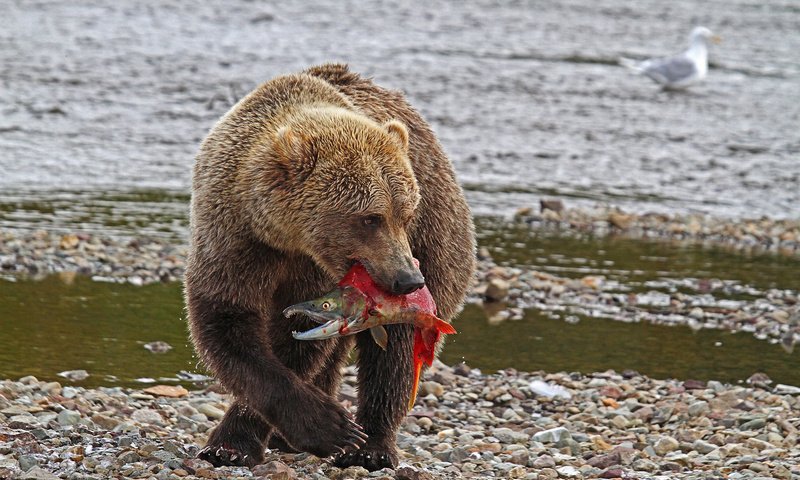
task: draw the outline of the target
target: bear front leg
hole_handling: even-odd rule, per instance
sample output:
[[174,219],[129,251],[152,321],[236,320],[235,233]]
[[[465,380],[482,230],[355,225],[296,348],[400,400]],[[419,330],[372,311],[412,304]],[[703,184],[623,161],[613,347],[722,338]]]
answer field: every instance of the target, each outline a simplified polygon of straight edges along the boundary
[[228,465],[252,467],[264,462],[264,445],[272,429],[270,425],[259,415],[242,402],[236,401],[227,411],[220,423],[211,433],[206,446],[198,453],[198,457],[211,463],[216,467]]
[[[312,384],[327,394],[332,398],[337,399],[342,377],[342,369],[346,364],[349,351],[353,348],[354,340],[352,337],[344,337],[339,339],[337,344],[334,348],[331,353],[327,355],[327,360],[311,381]],[[277,450],[289,453],[299,453],[297,450],[288,444],[278,431],[273,430],[268,442],[268,448],[272,450]]]
[[[292,447],[322,457],[363,445],[366,436],[345,409],[333,398],[314,386],[307,383],[279,360],[271,349],[261,317],[257,314],[230,303],[189,296],[188,301],[193,340],[204,361],[223,385],[250,411],[262,417],[262,421],[277,428]],[[242,453],[252,452],[264,444],[257,441],[264,429],[246,424],[247,416],[232,414],[230,419],[221,424],[222,429],[210,439],[209,449],[220,450],[220,457],[225,457],[225,449],[249,441]]]
[[359,449],[351,449],[335,458],[335,465],[343,468],[355,465],[364,467],[371,471],[396,467],[398,460],[396,445],[396,433],[407,412],[413,377],[412,367],[413,347],[413,326],[405,324],[386,325],[389,340],[386,351],[382,350],[374,341],[369,332],[363,332],[357,335],[358,358],[358,403],[357,420],[368,436],[366,445]]

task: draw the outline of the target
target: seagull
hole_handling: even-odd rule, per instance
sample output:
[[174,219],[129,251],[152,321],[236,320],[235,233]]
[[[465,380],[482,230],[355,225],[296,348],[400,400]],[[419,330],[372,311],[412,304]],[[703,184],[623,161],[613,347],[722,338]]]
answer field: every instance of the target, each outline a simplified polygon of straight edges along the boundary
[[707,27],[697,26],[691,32],[689,36],[689,48],[680,54],[669,57],[648,59],[640,62],[626,58],[620,58],[620,64],[636,72],[647,76],[667,90],[680,90],[700,81],[705,77],[708,69],[708,42],[720,43],[720,38],[712,33]]

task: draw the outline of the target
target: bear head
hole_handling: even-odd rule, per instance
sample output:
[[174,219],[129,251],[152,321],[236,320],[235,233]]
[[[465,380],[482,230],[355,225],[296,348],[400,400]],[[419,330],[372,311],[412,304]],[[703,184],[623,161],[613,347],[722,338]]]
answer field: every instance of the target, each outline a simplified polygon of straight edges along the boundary
[[252,230],[260,240],[287,253],[308,254],[332,279],[339,280],[354,262],[361,262],[379,286],[394,294],[408,293],[424,286],[424,278],[413,260],[408,234],[420,199],[419,189],[408,155],[409,136],[406,127],[398,121],[391,120],[381,125],[364,116],[346,109],[333,107],[316,107],[296,112],[261,143],[245,176],[249,181],[248,200]]

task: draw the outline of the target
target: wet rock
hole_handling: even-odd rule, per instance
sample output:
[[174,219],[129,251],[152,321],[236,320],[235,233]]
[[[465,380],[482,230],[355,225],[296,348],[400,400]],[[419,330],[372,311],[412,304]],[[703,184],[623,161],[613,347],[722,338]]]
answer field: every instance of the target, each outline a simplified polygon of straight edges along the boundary
[[444,387],[440,383],[433,381],[425,381],[420,386],[420,395],[425,396],[431,394],[439,398],[443,396],[445,392]]
[[[167,343],[162,341],[156,341],[143,344],[144,348],[154,353],[165,353],[172,349],[173,347]],[[139,281],[141,285],[141,278]]]
[[63,371],[57,374],[60,376],[68,379],[72,381],[80,381],[84,380],[89,377],[89,373],[85,370],[71,370],[69,371]]
[[155,385],[157,386],[150,387],[144,390],[144,392],[151,395],[167,397],[174,398],[178,398],[186,396],[189,392],[184,387],[180,386],[160,385]]
[[609,213],[608,220],[609,224],[619,229],[624,230],[628,229],[631,225],[635,218],[633,215],[627,214],[617,211],[613,211]]
[[504,300],[508,297],[510,286],[508,282],[500,278],[492,278],[489,282],[486,289],[485,296],[487,300],[496,302]]
[[540,211],[543,212],[547,210],[557,213],[561,213],[564,209],[564,205],[561,200],[553,199],[540,199]]

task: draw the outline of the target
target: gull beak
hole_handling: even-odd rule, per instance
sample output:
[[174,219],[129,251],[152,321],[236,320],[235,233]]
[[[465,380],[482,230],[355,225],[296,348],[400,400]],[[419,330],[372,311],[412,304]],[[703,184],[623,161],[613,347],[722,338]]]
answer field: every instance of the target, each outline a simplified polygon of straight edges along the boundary
[[710,39],[712,43],[716,44],[720,44],[722,41],[722,37],[717,35],[712,35]]

